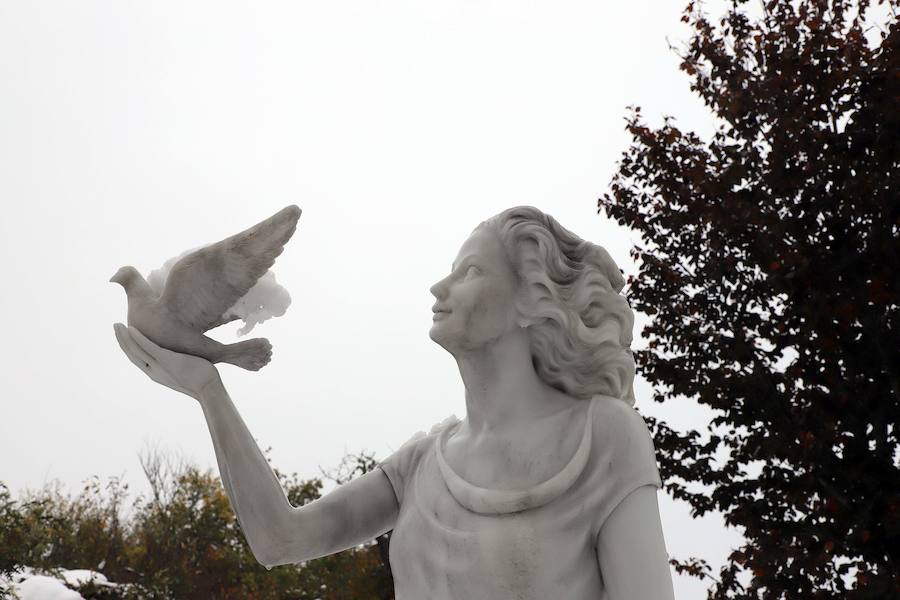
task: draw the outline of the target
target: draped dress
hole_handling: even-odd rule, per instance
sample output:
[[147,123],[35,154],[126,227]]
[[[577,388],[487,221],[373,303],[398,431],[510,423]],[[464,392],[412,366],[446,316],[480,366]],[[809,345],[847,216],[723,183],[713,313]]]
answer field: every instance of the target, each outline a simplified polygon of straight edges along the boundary
[[629,493],[644,485],[661,486],[652,439],[643,418],[629,405],[620,399],[600,395],[591,397],[577,449],[565,466],[550,478],[528,489],[514,490],[484,488],[473,485],[454,472],[443,457],[446,443],[462,423],[453,416],[432,428],[429,433],[416,436],[379,464],[392,485],[400,508],[390,544],[389,554],[397,600],[548,600],[602,600],[607,597],[597,557],[598,534],[608,516]]

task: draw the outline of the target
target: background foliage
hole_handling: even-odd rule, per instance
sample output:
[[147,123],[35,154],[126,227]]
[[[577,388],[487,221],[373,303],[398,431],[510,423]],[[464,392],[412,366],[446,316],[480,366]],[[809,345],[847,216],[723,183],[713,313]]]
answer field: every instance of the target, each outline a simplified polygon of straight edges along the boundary
[[[0,573],[12,574],[20,565],[51,573],[59,569],[91,569],[102,573],[111,581],[121,585],[114,588],[90,585],[78,589],[85,598],[103,600],[162,599],[207,599],[385,600],[393,598],[393,586],[387,561],[388,536],[383,536],[371,544],[298,565],[275,567],[269,572],[256,561],[248,547],[219,479],[211,473],[153,451],[142,456],[141,461],[151,489],[149,497],[140,496],[128,503],[128,485],[113,477],[103,484],[96,478],[89,481],[77,496],[65,495],[54,485],[14,501],[6,487],[0,483]],[[298,507],[319,498],[323,485],[322,478],[299,480],[296,474],[286,476],[275,469],[291,503]],[[375,467],[375,462],[369,454],[349,455],[338,469],[326,476],[340,484]]]
[[634,142],[624,153],[609,193],[598,201],[601,210],[642,235],[633,252],[641,267],[630,281],[630,302],[652,319],[643,332],[648,347],[637,354],[640,371],[654,385],[656,402],[699,402],[714,411],[711,431],[675,431],[662,421],[650,420],[667,492],[690,503],[694,516],[717,510],[747,538],[716,575],[702,559],[675,560],[676,568],[711,580],[710,598],[818,598],[851,599],[900,597],[900,445],[900,341],[898,317],[900,242],[900,3],[832,0],[771,0],[759,4],[732,0],[721,19],[713,20],[691,1],[682,17],[693,32],[680,63],[694,90],[716,118],[717,130],[709,141],[679,127],[672,117],[656,128],[647,125],[636,107],[626,121]]

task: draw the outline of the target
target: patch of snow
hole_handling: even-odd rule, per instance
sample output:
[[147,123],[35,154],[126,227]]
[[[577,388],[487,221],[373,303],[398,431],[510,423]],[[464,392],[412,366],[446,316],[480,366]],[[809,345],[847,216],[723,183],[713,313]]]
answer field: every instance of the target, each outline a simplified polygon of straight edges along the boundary
[[20,567],[18,571],[9,578],[0,577],[0,591],[6,590],[12,594],[12,598],[19,600],[85,600],[81,594],[66,586],[79,587],[92,582],[97,585],[108,587],[117,587],[117,584],[112,583],[101,573],[85,569],[60,570],[58,576],[35,573],[33,569],[26,567]]
[[63,582],[56,578],[43,575],[32,575],[21,582],[14,584],[12,591],[21,600],[85,600],[79,593],[67,587]]
[[75,570],[65,570],[61,572],[61,575],[67,585],[74,587],[79,587],[85,585],[90,582],[101,585],[109,584],[108,579],[101,573],[94,571],[83,569],[77,569]]

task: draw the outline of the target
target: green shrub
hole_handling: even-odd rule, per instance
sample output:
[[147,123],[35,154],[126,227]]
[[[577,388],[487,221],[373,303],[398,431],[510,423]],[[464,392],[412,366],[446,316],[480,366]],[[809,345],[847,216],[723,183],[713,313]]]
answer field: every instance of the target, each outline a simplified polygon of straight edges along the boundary
[[[151,487],[150,495],[135,498],[126,512],[128,485],[112,477],[103,486],[98,478],[91,478],[77,496],[64,494],[57,483],[14,500],[6,486],[0,482],[0,575],[10,575],[23,565],[48,574],[60,569],[89,569],[103,573],[109,580],[121,584],[114,588],[93,583],[81,586],[78,591],[88,600],[179,599],[228,600],[249,599],[344,600],[393,599],[393,588],[387,561],[387,538],[322,559],[265,570],[252,555],[218,477],[211,472],[154,452],[142,455],[141,462]],[[289,478],[275,469],[291,503],[298,507],[319,498],[324,482],[319,478],[302,480],[294,473]],[[349,456],[331,478],[341,483],[374,467],[375,461],[368,455]]]

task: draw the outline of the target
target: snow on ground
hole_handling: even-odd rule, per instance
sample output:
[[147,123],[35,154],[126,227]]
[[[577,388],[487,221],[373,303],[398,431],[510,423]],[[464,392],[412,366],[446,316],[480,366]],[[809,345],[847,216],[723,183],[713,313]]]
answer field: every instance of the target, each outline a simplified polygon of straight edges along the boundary
[[60,580],[52,577],[40,575],[34,575],[15,585],[12,591],[22,600],[84,600],[82,596],[77,592],[69,588]]
[[60,570],[57,576],[35,573],[32,569],[25,567],[9,578],[0,577],[0,593],[6,588],[12,593],[12,597],[21,600],[84,600],[83,596],[67,586],[79,587],[91,581],[100,585],[115,586],[101,573],[83,569],[69,570]]

